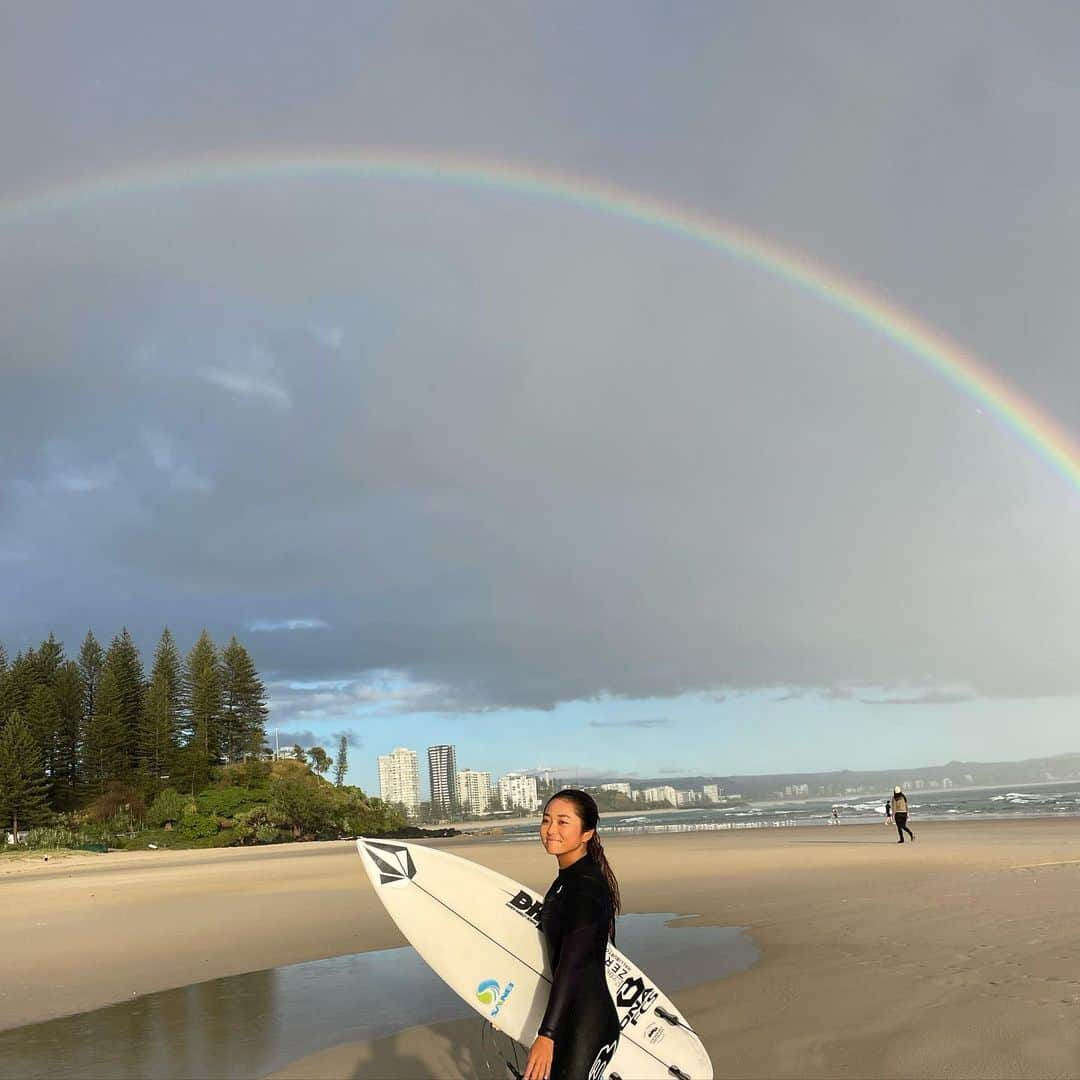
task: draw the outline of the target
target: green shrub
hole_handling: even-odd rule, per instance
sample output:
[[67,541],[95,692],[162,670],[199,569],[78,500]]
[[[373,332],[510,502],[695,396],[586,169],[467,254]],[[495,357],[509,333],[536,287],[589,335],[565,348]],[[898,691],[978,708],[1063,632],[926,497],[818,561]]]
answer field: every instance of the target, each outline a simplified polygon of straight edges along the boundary
[[218,831],[218,826],[216,818],[204,814],[185,812],[177,824],[176,831],[179,837],[188,840],[195,840],[214,836]]
[[217,817],[230,818],[234,817],[238,809],[252,801],[252,793],[243,787],[225,787],[205,790],[197,798],[198,811],[203,814]]
[[189,800],[171,788],[167,788],[160,792],[146,813],[146,823],[153,828],[159,828],[168,823],[176,823],[182,818]]
[[87,822],[79,828],[79,844],[85,843],[104,844],[110,847],[118,847],[118,837],[115,830],[107,825],[95,822]]
[[30,831],[23,842],[23,846],[31,850],[70,848],[77,848],[81,842],[79,834],[70,828],[61,826],[35,829]]

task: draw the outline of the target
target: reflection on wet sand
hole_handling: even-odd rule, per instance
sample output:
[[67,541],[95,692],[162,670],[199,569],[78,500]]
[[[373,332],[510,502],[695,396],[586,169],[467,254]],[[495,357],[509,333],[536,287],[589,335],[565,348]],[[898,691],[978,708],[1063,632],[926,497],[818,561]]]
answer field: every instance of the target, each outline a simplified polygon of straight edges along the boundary
[[[479,1019],[449,1038],[436,1032],[407,1030],[475,1015],[427,967],[410,947],[357,954],[224,978],[146,996],[90,1012],[0,1032],[0,1075],[26,1077],[84,1076],[126,1078],[205,1077],[227,1079],[265,1075],[296,1060],[344,1044],[365,1042],[357,1051],[357,1068],[371,1076],[382,1075],[371,1055],[386,1056],[387,1075],[396,1075],[416,1055],[416,1075],[430,1075],[432,1053],[446,1065],[447,1075],[501,1076],[497,1052]],[[619,945],[669,991],[702,983],[749,967],[758,956],[752,942],[737,929],[718,927],[666,927],[673,915],[628,915],[619,920]]]

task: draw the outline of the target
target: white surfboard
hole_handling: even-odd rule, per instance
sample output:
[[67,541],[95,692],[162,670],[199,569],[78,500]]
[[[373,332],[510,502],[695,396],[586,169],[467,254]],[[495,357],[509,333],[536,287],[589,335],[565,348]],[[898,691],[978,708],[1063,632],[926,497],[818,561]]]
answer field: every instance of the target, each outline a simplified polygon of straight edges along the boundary
[[[543,899],[516,882],[485,867],[440,850],[400,841],[360,838],[357,844],[366,872],[386,910],[424,961],[465,1001],[492,1025],[526,1048],[532,1044],[546,1009],[552,976],[538,922]],[[712,1065],[701,1041],[667,997],[631,962],[609,943],[605,961],[608,984],[622,1029],[614,1054],[588,1080],[712,1080]]]

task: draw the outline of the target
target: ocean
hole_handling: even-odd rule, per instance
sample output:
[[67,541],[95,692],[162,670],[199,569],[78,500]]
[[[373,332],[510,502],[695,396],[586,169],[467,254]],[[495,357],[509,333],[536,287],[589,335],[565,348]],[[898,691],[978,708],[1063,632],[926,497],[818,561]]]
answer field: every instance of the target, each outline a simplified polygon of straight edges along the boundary
[[[847,800],[823,799],[792,802],[781,805],[705,806],[641,815],[631,812],[602,814],[600,828],[605,833],[653,833],[821,825],[831,822],[833,806],[838,807],[841,825],[884,820],[885,795],[877,799],[861,796]],[[1080,781],[990,788],[981,788],[907,792],[912,820],[1003,819],[1080,816]],[[516,840],[534,836],[537,828],[535,820],[526,824],[508,826],[501,839]]]

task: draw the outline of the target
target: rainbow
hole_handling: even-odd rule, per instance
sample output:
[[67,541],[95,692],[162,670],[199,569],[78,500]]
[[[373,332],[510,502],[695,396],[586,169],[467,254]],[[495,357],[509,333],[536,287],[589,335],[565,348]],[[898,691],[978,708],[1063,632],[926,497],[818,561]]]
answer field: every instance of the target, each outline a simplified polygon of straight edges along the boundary
[[449,185],[480,191],[495,191],[542,199],[659,231],[744,262],[812,296],[901,347],[1000,422],[1080,492],[1080,446],[1069,433],[978,360],[937,331],[862,286],[845,279],[802,255],[741,229],[656,199],[596,181],[495,160],[467,159],[394,151],[360,149],[343,151],[269,151],[141,164],[33,189],[27,192],[0,198],[0,226],[13,226],[45,215],[74,210],[103,199],[143,192],[245,182],[311,178],[348,178]]

